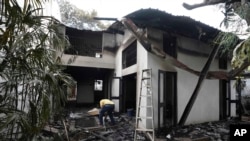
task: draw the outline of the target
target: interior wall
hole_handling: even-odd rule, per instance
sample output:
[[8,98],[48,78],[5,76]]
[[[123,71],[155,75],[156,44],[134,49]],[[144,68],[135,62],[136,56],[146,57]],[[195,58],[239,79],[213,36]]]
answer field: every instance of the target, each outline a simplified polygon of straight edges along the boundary
[[77,104],[90,104],[94,103],[94,79],[92,83],[92,81],[84,82],[78,82],[77,89],[78,90],[77,93]]
[[[74,67],[68,66],[66,70],[65,69],[65,73],[67,73],[73,77],[77,83],[77,93],[76,104],[98,104],[100,99],[102,98],[106,98],[108,97],[108,93],[110,93],[110,75],[112,74],[113,70],[111,69],[91,68],[81,67]],[[102,80],[102,89],[101,91],[97,90],[95,90],[95,84],[96,80]]]

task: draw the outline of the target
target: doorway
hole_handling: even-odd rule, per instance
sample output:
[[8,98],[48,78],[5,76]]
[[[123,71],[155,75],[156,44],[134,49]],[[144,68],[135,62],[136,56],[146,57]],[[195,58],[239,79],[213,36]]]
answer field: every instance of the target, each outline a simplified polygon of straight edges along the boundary
[[220,92],[219,99],[220,104],[219,102],[220,105],[219,110],[219,116],[220,114],[219,119],[222,120],[227,119],[228,115],[227,110],[228,112],[227,105],[227,95],[228,91],[227,93],[228,87],[227,89],[228,84],[227,86],[227,81],[225,80],[220,80],[219,83],[219,88]]
[[159,70],[158,81],[158,105],[158,128],[162,128],[175,126],[177,123],[177,81],[177,73],[175,72],[170,72]]
[[123,77],[122,80],[123,78],[122,89],[123,87],[122,96],[122,112],[126,112],[127,109],[131,109],[135,110],[136,108],[136,73],[132,74],[131,74]]

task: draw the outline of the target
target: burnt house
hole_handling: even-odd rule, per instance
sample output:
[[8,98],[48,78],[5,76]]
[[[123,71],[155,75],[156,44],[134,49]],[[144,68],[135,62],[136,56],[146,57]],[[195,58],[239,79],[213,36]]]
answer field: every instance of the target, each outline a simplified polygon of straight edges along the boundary
[[[159,10],[153,9],[141,9],[125,16],[122,21],[118,21],[113,24],[105,31],[93,31],[79,30],[67,27],[65,31],[74,49],[66,50],[64,56],[65,60],[69,58],[72,54],[77,54],[76,61],[67,66],[67,72],[71,74],[77,81],[76,102],[78,104],[98,104],[100,98],[111,98],[115,103],[115,108],[116,112],[126,112],[127,108],[136,110],[136,104],[140,90],[142,69],[152,69],[152,88],[154,113],[154,126],[157,128],[168,126],[175,126],[179,121],[196,85],[201,71],[212,49],[211,43],[219,32],[219,30],[184,16],[175,16]],[[216,75],[219,70],[222,74],[230,69],[230,62],[217,56],[212,63],[210,69],[209,76],[203,83],[198,96],[188,117],[186,124],[191,124],[224,119],[230,116],[235,116],[235,104],[231,104],[227,99],[235,99],[235,94],[232,85],[229,81],[224,80],[223,75]],[[101,83],[101,89],[96,86]],[[144,121],[145,126],[148,126],[147,121]],[[144,111],[146,116],[148,111]],[[142,101],[147,103],[147,100]]]

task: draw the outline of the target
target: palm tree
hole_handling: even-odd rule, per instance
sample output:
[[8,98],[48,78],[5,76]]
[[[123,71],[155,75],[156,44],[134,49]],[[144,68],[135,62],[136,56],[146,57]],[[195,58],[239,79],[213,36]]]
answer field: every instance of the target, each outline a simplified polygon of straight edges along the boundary
[[22,7],[18,0],[1,0],[0,11],[0,93],[0,137],[4,140],[33,140],[37,138],[41,131],[53,115],[60,111],[59,109],[66,100],[66,96],[64,90],[65,87],[73,85],[74,82],[72,78],[63,72],[63,68],[61,64],[59,52],[64,50],[68,43],[64,36],[59,32],[58,24],[60,24],[57,20],[51,17],[42,15],[43,4],[47,0],[24,0]]

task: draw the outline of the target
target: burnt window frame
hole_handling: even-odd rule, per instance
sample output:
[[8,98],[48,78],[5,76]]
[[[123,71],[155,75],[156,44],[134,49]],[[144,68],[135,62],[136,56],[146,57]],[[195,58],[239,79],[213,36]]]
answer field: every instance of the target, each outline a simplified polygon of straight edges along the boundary
[[176,46],[177,42],[177,38],[175,36],[171,36],[167,34],[163,34],[163,45],[162,43],[163,47],[163,51],[169,55],[175,58],[177,58],[177,48]]
[[137,63],[137,42],[136,40],[130,44],[127,48],[122,51],[122,69],[128,68],[129,67]]

